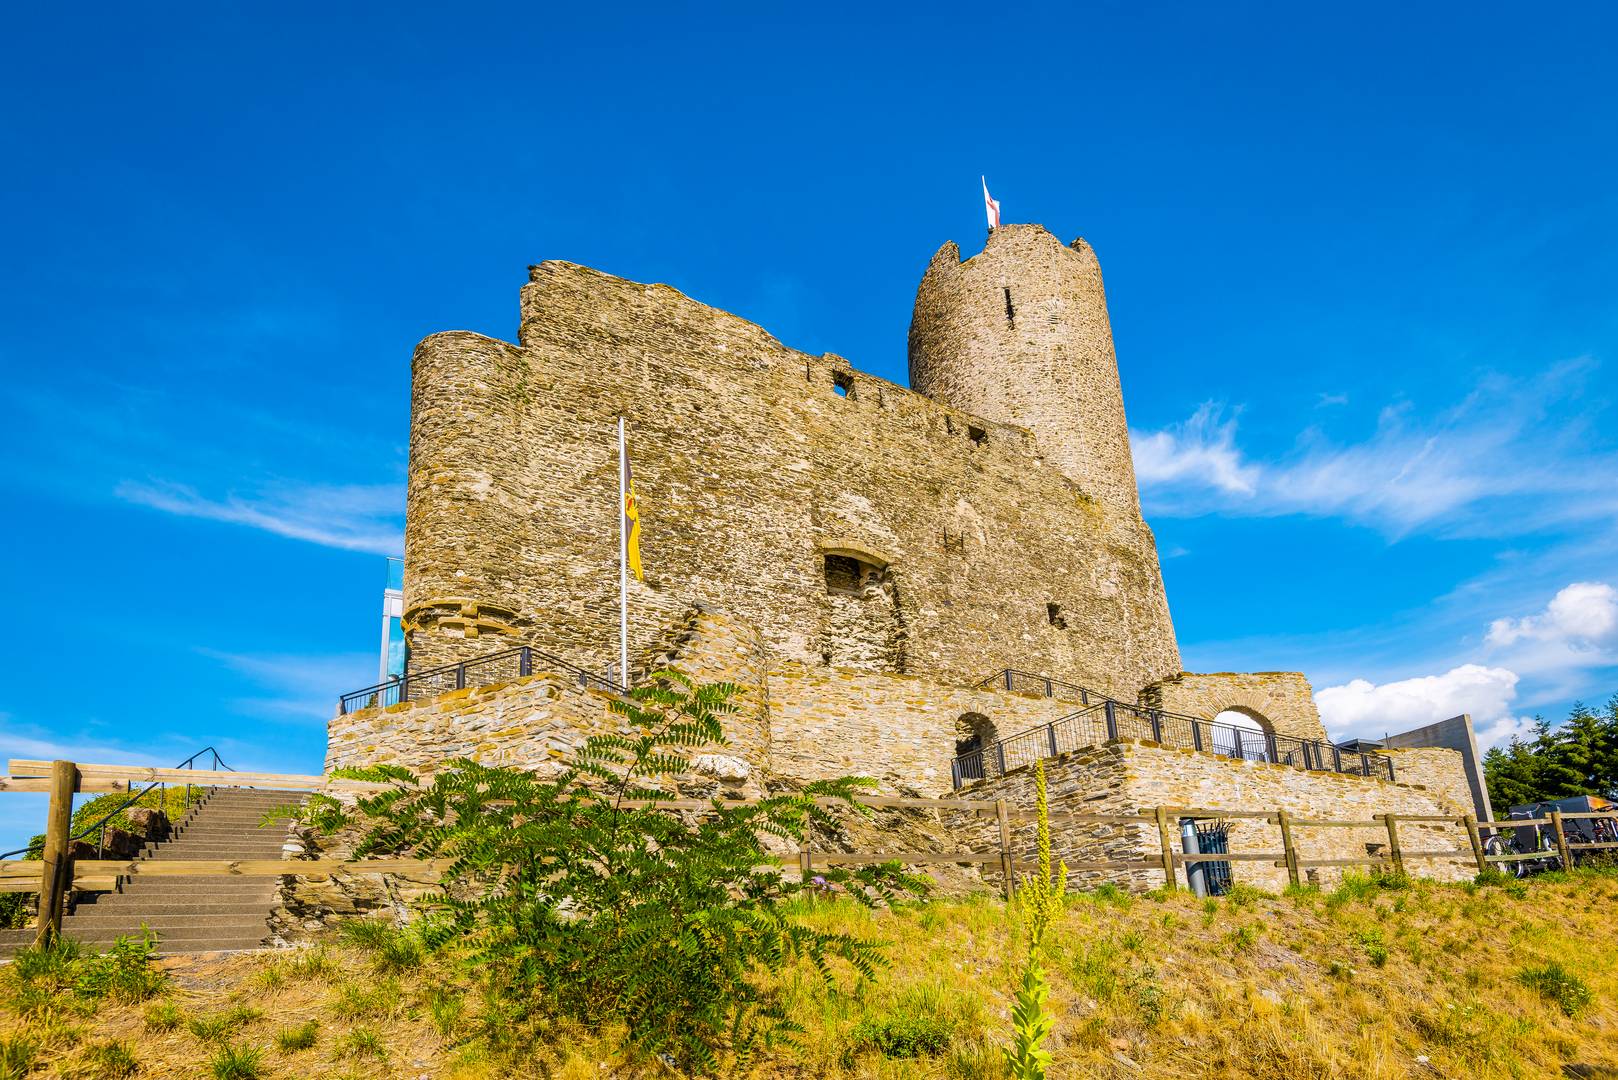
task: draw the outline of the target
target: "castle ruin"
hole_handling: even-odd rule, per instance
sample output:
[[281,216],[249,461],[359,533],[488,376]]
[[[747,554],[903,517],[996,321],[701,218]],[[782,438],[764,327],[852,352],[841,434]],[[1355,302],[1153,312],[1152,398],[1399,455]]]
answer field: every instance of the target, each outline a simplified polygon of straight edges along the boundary
[[[675,292],[559,261],[531,267],[515,344],[460,330],[428,336],[414,354],[403,606],[409,665],[400,692],[356,703],[331,721],[328,766],[394,762],[423,767],[459,754],[514,764],[545,762],[611,722],[600,699],[610,694],[575,671],[606,672],[618,650],[617,417],[626,417],[641,514],[644,582],[631,582],[631,681],[666,663],[749,688],[717,777],[753,790],[765,779],[870,774],[889,789],[933,796],[963,785],[1026,795],[1026,750],[1012,737],[1053,726],[1032,757],[1052,757],[1060,798],[1092,805],[1138,806],[1146,791],[1196,807],[1236,806],[1239,799],[1289,800],[1323,817],[1344,799],[1411,813],[1458,813],[1470,808],[1459,756],[1444,749],[1405,750],[1346,768],[1321,725],[1308,683],[1300,673],[1183,673],[1152,532],[1142,519],[1099,260],[1082,238],[1067,246],[1038,224],[994,229],[981,253],[963,261],[953,242],[931,257],[917,294],[909,335],[910,388],[862,373],[837,354],[812,356],[784,346],[758,326]],[[1196,726],[1230,709],[1250,718],[1253,744]],[[521,644],[536,650],[502,667],[478,663]],[[1101,708],[1092,726],[1061,728],[1078,711]]]

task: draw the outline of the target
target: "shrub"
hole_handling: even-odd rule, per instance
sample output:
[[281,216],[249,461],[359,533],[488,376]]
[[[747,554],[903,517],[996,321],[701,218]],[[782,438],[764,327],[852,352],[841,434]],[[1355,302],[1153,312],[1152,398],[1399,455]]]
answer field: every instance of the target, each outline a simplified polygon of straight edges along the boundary
[[138,1071],[139,1064],[128,1044],[118,1041],[109,1041],[88,1048],[85,1055],[87,1060],[96,1067],[98,1075],[106,1077],[127,1077]]
[[119,936],[105,954],[84,956],[78,963],[74,986],[81,995],[96,999],[110,997],[115,1001],[132,1003],[146,1000],[162,990],[167,980],[166,973],[152,965],[157,937],[149,930],[144,928],[141,937]]
[[945,1017],[907,1012],[898,1012],[878,1018],[861,1021],[849,1034],[849,1043],[852,1053],[874,1048],[885,1057],[907,1059],[936,1056],[948,1048],[953,1032],[953,1026]]
[[1390,955],[1389,947],[1385,944],[1380,929],[1370,929],[1358,932],[1355,936],[1356,940],[1361,944],[1370,962],[1377,967],[1385,966]]
[[1249,924],[1238,928],[1227,935],[1226,939],[1232,951],[1238,953],[1251,951],[1256,945],[1261,932],[1261,927],[1257,924]]
[[[469,962],[518,1021],[545,1010],[594,1028],[619,1020],[641,1052],[663,1054],[686,1072],[713,1072],[723,1050],[745,1059],[761,1040],[791,1029],[778,997],[759,976],[803,956],[828,979],[831,958],[841,958],[862,976],[873,976],[881,953],[873,942],[807,925],[785,903],[813,887],[775,869],[763,835],[800,843],[811,824],[834,829],[836,821],[816,800],[832,798],[861,813],[853,798],[871,782],[853,778],[817,782],[746,805],[715,800],[703,815],[673,815],[655,806],[669,795],[658,782],[686,769],[688,756],[705,745],[724,742],[721,717],[735,712],[733,684],[697,686],[679,672],[665,671],[609,708],[641,733],[592,736],[551,779],[459,759],[436,771],[427,785],[397,765],[342,772],[346,776],[393,783],[391,789],[361,798],[352,814],[331,797],[312,797],[303,815],[322,831],[363,824],[357,856],[408,851],[420,857],[451,860],[422,938],[429,948],[452,937],[464,940]],[[859,869],[827,868],[821,877],[867,904],[924,886],[893,864]],[[484,1010],[485,1035],[499,1014]]]
[[293,1027],[283,1028],[276,1033],[275,1040],[277,1046],[284,1054],[310,1049],[316,1044],[317,1039],[318,1025],[316,1021],[311,1020]]
[[209,1067],[215,1080],[258,1080],[262,1075],[262,1052],[254,1047],[235,1047],[225,1044],[209,1060]]
[[1554,1004],[1568,1017],[1575,1017],[1589,1007],[1593,1000],[1593,993],[1582,979],[1564,969],[1558,962],[1550,962],[1545,964],[1527,967],[1518,972],[1516,979],[1525,986],[1536,991],[1540,996]]

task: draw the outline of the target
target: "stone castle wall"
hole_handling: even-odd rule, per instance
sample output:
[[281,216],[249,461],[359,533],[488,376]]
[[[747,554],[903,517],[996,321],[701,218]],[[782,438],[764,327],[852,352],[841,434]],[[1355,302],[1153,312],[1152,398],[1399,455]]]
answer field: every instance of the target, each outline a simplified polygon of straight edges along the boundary
[[880,782],[881,790],[931,797],[952,791],[951,767],[958,740],[976,733],[987,739],[1035,728],[1074,710],[1071,703],[1027,695],[946,685],[924,677],[874,674],[813,665],[794,664],[775,667],[769,674],[771,766],[776,773],[798,779],[818,779],[867,774]]
[[[1286,810],[1303,819],[1371,821],[1374,814],[1460,815],[1469,809],[1470,795],[1456,803],[1457,789],[1467,791],[1459,753],[1443,750],[1420,751],[1429,756],[1415,774],[1423,783],[1391,782],[1344,774],[1300,771],[1286,766],[1241,760],[1126,739],[1052,758],[1045,761],[1051,810],[1093,814],[1151,813],[1156,806],[1235,811]],[[1053,825],[1053,851],[1069,859],[1156,860],[1160,847],[1155,825]],[[1454,859],[1410,860],[1406,867],[1411,874],[1449,881],[1467,880],[1476,872],[1466,834],[1458,825],[1404,823],[1399,826],[1402,851],[1463,851]],[[1367,828],[1296,828],[1294,842],[1303,860],[1385,856],[1388,835],[1381,825]],[[962,798],[1003,799],[1028,810],[1034,807],[1033,767],[1025,767],[961,790]],[[1279,826],[1259,820],[1228,818],[1230,851],[1234,854],[1282,851]],[[1234,864],[1234,880],[1276,892],[1288,885],[1286,870],[1264,861],[1243,861]],[[1126,881],[1142,889],[1162,885],[1162,871],[1095,871],[1071,877],[1075,885],[1102,879]],[[998,850],[992,823],[970,826],[977,847]],[[1342,867],[1311,868],[1310,879],[1329,886],[1341,879]],[[1031,826],[1023,826],[1016,833],[1019,852],[1032,851]],[[1181,848],[1176,825],[1175,846]]]
[[840,356],[810,356],[785,347],[757,326],[658,285],[640,285],[565,262],[536,265],[523,292],[519,344],[458,332],[427,337],[415,354],[406,537],[406,618],[413,670],[484,654],[519,637],[597,671],[610,662],[617,634],[616,416],[628,416],[647,580],[631,587],[635,654],[649,650],[668,615],[696,603],[760,627],[768,650],[781,662],[933,674],[961,683],[1006,666],[1047,672],[1130,698],[1140,686],[1178,671],[1179,660],[1152,537],[1136,510],[1052,466],[1056,436],[977,417],[850,368]]
[[1196,674],[1183,673],[1145,686],[1138,697],[1141,706],[1209,719],[1226,710],[1240,711],[1264,723],[1276,734],[1304,740],[1325,740],[1327,736],[1314,701],[1311,687],[1303,674],[1296,672],[1273,672]]
[[963,262],[957,245],[949,241],[932,258],[917,294],[909,336],[910,383],[919,393],[989,419],[1030,428],[1038,437],[1041,456],[1125,520],[1139,520],[1139,504],[1118,369],[1099,262],[1092,248],[1081,239],[1066,247],[1040,224],[1013,224],[992,231],[983,252]]

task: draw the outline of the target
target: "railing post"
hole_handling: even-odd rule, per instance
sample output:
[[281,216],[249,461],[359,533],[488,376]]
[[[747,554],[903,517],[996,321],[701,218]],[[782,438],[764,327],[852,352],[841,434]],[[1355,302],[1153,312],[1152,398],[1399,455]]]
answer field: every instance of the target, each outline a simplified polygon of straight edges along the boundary
[[1172,835],[1169,825],[1169,811],[1167,807],[1160,806],[1155,809],[1155,816],[1160,843],[1161,864],[1165,879],[1165,888],[1171,892],[1177,888]]
[[78,771],[73,761],[55,760],[52,765],[38,910],[38,928],[35,945],[43,946],[59,935],[65,904],[65,895],[72,881],[72,862],[68,850],[73,795],[78,786]]
[[952,782],[952,790],[958,790],[962,785],[961,775],[962,765],[961,759],[958,757],[951,762]]
[[1080,687],[1080,705],[1089,706],[1087,689]]
[[1050,698],[1054,698],[1054,693],[1052,681],[1048,676],[1045,680],[1045,697]]
[[1056,730],[1056,725],[1053,721],[1047,728],[1049,735],[1049,742],[1050,756],[1055,757],[1058,753],[1058,746]]
[[1549,813],[1559,856],[1564,871],[1573,869],[1568,842],[1566,836],[1560,809],[1552,808]]
[[1161,710],[1154,709],[1149,712],[1151,722],[1153,737],[1153,741],[1160,744],[1163,742],[1162,731],[1162,717]]
[[1013,669],[1007,668],[1004,673],[1005,688],[1009,692],[1013,690]]
[[996,812],[998,825],[1001,867],[1004,881],[1003,885],[1004,897],[1008,902],[1013,898],[1015,886],[1011,842],[1011,833],[1008,808],[1005,799],[996,799]]
[[461,663],[456,666],[456,689],[464,689],[466,684],[466,663]]
[[1333,768],[1335,772],[1342,772],[1341,751],[1337,745],[1333,744],[1332,748],[1333,762]]
[[1006,772],[1005,744],[1002,740],[996,743],[997,748],[999,769],[999,775],[1003,776]]
[[1116,740],[1118,736],[1117,724],[1115,710],[1115,702],[1108,697],[1104,705],[1104,715],[1108,740]]
[[1283,843],[1284,859],[1291,886],[1299,886],[1300,882],[1298,854],[1295,847],[1291,825],[1291,813],[1285,809],[1279,809],[1277,813],[1277,822],[1279,826]]
[[1203,740],[1201,730],[1201,722],[1193,718],[1191,722],[1193,749],[1200,752],[1204,749]]
[[1476,818],[1472,813],[1467,813],[1460,819],[1468,834],[1474,857],[1479,873],[1485,871],[1488,865],[1484,848]]
[[519,677],[526,677],[532,675],[532,660],[530,647],[525,646],[520,650],[519,661]]
[[1394,813],[1387,813],[1379,816],[1383,819],[1388,837],[1390,858],[1396,874],[1404,876],[1405,870],[1399,839],[1396,817]]

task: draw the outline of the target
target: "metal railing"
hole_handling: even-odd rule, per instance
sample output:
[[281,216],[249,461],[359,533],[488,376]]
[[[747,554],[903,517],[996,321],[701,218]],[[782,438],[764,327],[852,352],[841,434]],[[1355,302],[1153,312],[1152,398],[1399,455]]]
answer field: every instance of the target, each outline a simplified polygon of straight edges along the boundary
[[539,671],[554,671],[573,675],[580,685],[615,693],[625,693],[625,688],[600,675],[588,671],[553,655],[528,646],[517,646],[474,659],[410,674],[343,695],[339,698],[339,715],[377,706],[385,707],[472,686],[480,686],[527,676]]
[[1169,747],[1197,750],[1232,758],[1286,765],[1300,770],[1336,772],[1393,781],[1393,761],[1381,755],[1349,752],[1329,742],[1301,739],[1103,699],[1051,722],[956,756],[952,765],[952,784],[957,790],[965,784],[1000,775],[1050,756],[1120,738],[1148,740]]
[[[110,823],[125,810],[137,805],[145,796],[154,790],[161,790],[160,805],[167,812],[166,792],[169,781],[154,781],[103,816],[67,838],[69,843],[83,839],[93,833],[97,834],[97,852],[105,851],[106,835]],[[173,767],[178,770],[198,769],[197,761],[205,756],[211,758],[212,771],[236,771],[223,762],[215,748],[208,745]],[[31,843],[25,848],[0,854],[0,861],[18,855],[23,855],[43,847],[44,841],[42,836],[37,844]],[[193,790],[201,791],[205,786],[185,784],[184,806],[188,811],[193,802]]]
[[1108,695],[1076,684],[1028,672],[1008,668],[988,676],[974,685],[980,689],[1003,689],[1009,692],[1036,693],[1048,698],[1056,698],[1074,701],[1084,705],[1106,699]]

